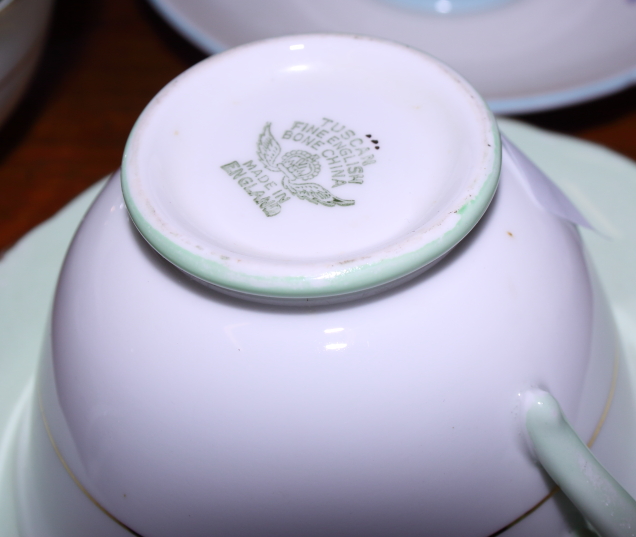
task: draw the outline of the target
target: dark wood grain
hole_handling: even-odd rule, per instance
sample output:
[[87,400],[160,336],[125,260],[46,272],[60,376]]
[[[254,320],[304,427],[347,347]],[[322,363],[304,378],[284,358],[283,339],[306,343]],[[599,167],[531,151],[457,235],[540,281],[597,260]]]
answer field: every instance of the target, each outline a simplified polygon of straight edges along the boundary
[[[32,227],[47,219],[88,186],[118,167],[129,131],[146,104],[163,86],[182,71],[205,57],[178,35],[142,0],[57,0],[46,50],[36,76],[27,95],[0,133],[0,252],[10,246]],[[518,118],[538,126],[603,144],[636,160],[636,88],[590,103],[553,112],[525,116]]]
[[8,247],[31,228],[51,216],[84,189],[119,166],[125,142],[136,119],[150,99],[170,80],[205,56],[173,32],[144,1],[57,0],[48,43],[37,74],[27,95],[0,133],[0,251]]
[[543,113],[516,117],[518,119],[542,128],[574,136],[606,146],[636,161],[636,87],[624,91],[607,97],[583,104]]

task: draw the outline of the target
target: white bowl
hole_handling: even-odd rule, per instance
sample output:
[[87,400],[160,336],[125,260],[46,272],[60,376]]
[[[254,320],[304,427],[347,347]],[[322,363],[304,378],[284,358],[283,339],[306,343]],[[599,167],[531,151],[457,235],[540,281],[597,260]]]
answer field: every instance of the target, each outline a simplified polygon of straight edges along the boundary
[[52,5],[52,0],[0,0],[0,125],[14,108],[24,91],[37,64],[42,48]]
[[[616,376],[621,360],[612,320],[574,225],[562,216],[575,215],[566,201],[513,146],[500,147],[497,128],[485,105],[462,78],[426,55],[395,44],[352,36],[313,35],[283,38],[246,46],[203,62],[169,84],[150,104],[133,130],[123,163],[123,194],[116,174],[81,225],[62,270],[38,384],[38,402],[29,428],[24,429],[18,496],[24,537],[260,535],[490,535],[512,524],[509,535],[554,535],[582,524],[580,516],[560,507],[531,513],[529,527],[516,522],[547,496],[553,486],[526,443],[523,393],[539,388],[553,393],[582,439],[596,441],[597,455],[615,474],[631,463],[630,450],[617,439],[634,428],[629,392]],[[374,155],[367,165],[350,163],[342,174],[332,150],[361,147],[357,158]]]
[[431,0],[251,0],[150,0],[160,13],[186,37],[205,51],[212,53],[256,40],[294,33],[327,32],[348,32],[395,40],[420,49],[442,60],[467,78],[487,101],[495,113],[518,114],[570,105],[618,91],[636,82],[636,3],[628,0]]

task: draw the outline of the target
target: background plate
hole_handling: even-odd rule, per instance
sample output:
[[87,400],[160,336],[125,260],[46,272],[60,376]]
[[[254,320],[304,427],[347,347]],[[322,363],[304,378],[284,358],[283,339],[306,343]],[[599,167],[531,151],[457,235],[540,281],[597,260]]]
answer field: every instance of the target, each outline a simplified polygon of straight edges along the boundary
[[636,3],[632,0],[512,0],[499,6],[463,14],[441,14],[399,6],[399,0],[239,0],[150,0],[157,10],[183,35],[205,51],[212,53],[251,41],[288,34],[323,32],[352,33],[380,37],[401,42],[425,51],[442,60],[466,78],[488,102],[494,112],[508,114],[544,110],[584,101],[617,91],[636,82]]

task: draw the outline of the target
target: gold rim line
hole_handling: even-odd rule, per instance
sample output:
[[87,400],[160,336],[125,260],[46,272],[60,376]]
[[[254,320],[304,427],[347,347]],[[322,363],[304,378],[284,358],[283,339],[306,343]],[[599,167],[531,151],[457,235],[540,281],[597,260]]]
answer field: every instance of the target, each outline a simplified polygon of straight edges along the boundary
[[[143,537],[118,519],[103,507],[78,480],[64,459],[56,444],[51,432],[44,412],[41,395],[41,393],[38,389],[38,401],[40,412],[47,435],[58,458],[73,481],[95,506],[113,521],[137,537]],[[617,351],[615,355],[612,376],[609,393],[601,416],[590,439],[586,444],[590,449],[595,442],[600,432],[609,412],[614,396],[617,383],[619,363],[619,352]],[[544,497],[532,507],[513,521],[494,533],[491,534],[487,537],[497,537],[532,514],[558,492],[560,489],[557,485]]]
[[136,537],[144,537],[119,520],[102,506],[79,481],[70,468],[63,457],[54,439],[50,430],[49,425],[44,412],[40,390],[38,390],[38,403],[43,422],[47,435],[56,454],[61,463],[73,481],[89,500],[103,513],[113,521]]
[[[617,382],[619,365],[620,361],[618,348],[614,358],[612,378],[608,395],[602,414],[590,439],[586,444],[588,448],[591,448],[595,442],[600,432],[609,412],[615,393]],[[536,504],[527,511],[510,523],[494,533],[487,537],[497,537],[533,513],[559,491],[561,487],[555,486],[549,493]],[[615,339],[618,343],[618,338]]]
[[594,444],[606,419],[610,409],[614,396],[617,383],[619,363],[619,354],[617,350],[615,357],[612,377],[609,394],[601,417],[590,439],[587,444],[588,448],[591,448]]

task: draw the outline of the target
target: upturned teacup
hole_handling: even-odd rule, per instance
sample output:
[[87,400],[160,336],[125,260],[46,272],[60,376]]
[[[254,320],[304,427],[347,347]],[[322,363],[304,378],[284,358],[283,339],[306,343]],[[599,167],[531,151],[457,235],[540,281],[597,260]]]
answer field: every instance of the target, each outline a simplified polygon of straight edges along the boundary
[[[298,35],[249,44],[203,61],[164,87],[141,115],[126,146],[121,172],[115,173],[79,228],[60,276],[31,419],[23,434],[18,491],[24,537],[142,536],[147,537],[330,535],[411,536],[553,535],[588,527],[575,504],[597,528],[610,516],[587,506],[585,487],[563,473],[572,452],[587,470],[601,468],[584,443],[592,444],[596,458],[617,476],[631,465],[632,449],[619,439],[635,435],[631,396],[612,319],[576,228],[577,213],[565,198],[512,144],[502,143],[495,120],[480,97],[460,75],[422,52],[376,38],[342,35]],[[604,473],[602,486],[625,499],[628,522],[632,499]],[[572,500],[555,491],[555,480]],[[551,452],[564,456],[552,465]]]

